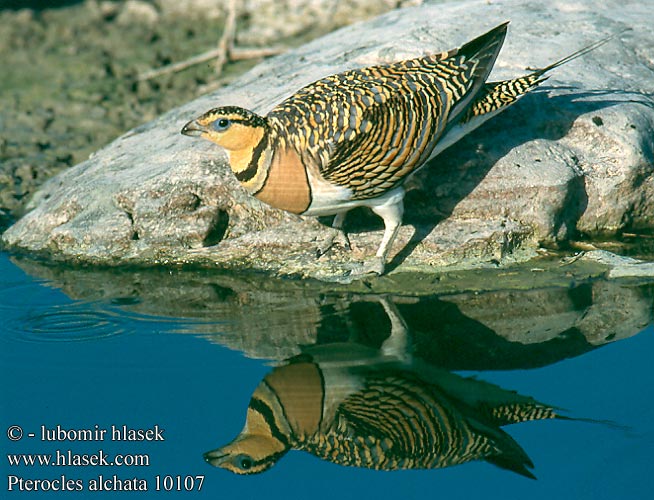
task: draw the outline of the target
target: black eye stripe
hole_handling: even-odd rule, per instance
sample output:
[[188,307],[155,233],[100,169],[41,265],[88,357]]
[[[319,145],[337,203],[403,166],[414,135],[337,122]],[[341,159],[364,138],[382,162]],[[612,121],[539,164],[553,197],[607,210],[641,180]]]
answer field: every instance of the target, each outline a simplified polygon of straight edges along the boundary
[[272,437],[276,439],[286,447],[289,446],[289,442],[288,437],[283,434],[277,424],[277,419],[272,408],[265,402],[255,397],[253,397],[250,402],[249,407],[259,413],[263,418],[270,430]]
[[252,112],[245,109],[233,106],[226,106],[209,109],[202,117],[209,123],[222,118],[235,122],[257,127],[266,127],[266,120],[262,117]]
[[248,124],[252,123],[249,120],[240,118],[235,118],[219,117],[215,119],[214,118],[213,122],[227,121],[231,124],[238,123],[244,124]]

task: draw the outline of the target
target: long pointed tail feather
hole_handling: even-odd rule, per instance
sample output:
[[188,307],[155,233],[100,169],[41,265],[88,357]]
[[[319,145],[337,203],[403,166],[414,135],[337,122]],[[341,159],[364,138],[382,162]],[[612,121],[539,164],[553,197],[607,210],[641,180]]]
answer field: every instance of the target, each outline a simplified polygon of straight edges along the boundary
[[528,67],[526,71],[532,71],[532,74],[542,75],[550,71],[584,55],[596,49],[610,41],[620,36],[626,32],[631,31],[631,27],[604,38],[587,46],[582,48],[571,54],[543,68],[534,68]]
[[510,80],[486,83],[470,106],[460,123],[466,123],[476,118],[486,115],[490,118],[542,83],[548,78],[547,73],[596,49],[626,32],[628,28],[598,41],[579,50],[542,68],[526,68],[532,73]]

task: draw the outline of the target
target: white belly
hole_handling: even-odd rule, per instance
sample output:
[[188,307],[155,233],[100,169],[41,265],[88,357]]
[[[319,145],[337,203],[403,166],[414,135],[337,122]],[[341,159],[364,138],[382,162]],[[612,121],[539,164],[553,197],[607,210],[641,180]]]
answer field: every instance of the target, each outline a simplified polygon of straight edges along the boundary
[[311,201],[307,210],[302,215],[316,216],[333,215],[340,212],[346,211],[360,205],[360,201],[352,200],[352,191],[348,188],[331,184],[318,176],[308,168],[307,173],[311,194]]
[[389,204],[395,204],[403,199],[405,192],[401,186],[397,187],[378,197],[370,199],[358,200],[352,200],[352,191],[348,188],[331,184],[320,178],[318,178],[309,172],[308,178],[311,189],[311,202],[307,210],[301,215],[316,216],[326,216],[348,211],[356,207],[363,206],[371,208]]

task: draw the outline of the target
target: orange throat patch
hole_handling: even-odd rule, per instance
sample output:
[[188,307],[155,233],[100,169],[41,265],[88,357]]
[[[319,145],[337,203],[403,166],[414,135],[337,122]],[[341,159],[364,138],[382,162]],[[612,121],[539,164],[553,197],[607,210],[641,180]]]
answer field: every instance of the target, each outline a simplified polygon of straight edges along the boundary
[[311,191],[305,167],[299,155],[291,148],[277,150],[274,154],[269,169],[267,178],[262,187],[255,195],[259,200],[274,207],[293,213],[300,214],[307,210],[311,202]]

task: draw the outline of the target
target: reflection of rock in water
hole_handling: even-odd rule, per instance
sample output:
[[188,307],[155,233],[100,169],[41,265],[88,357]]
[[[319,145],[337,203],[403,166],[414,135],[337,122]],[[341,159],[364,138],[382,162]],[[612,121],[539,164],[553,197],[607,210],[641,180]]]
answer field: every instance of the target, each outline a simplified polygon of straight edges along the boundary
[[600,281],[571,288],[558,288],[524,291],[499,291],[486,294],[460,294],[438,299],[429,306],[425,303],[419,311],[409,312],[399,306],[414,337],[416,354],[439,366],[450,369],[508,369],[544,366],[566,358],[577,356],[606,343],[636,335],[652,322],[653,313],[652,290],[647,287],[630,287]]
[[[553,281],[543,280],[538,289],[491,289],[534,279],[532,272],[516,282],[499,280],[493,270],[484,275],[475,274],[477,286],[488,292],[436,295],[438,284],[431,284],[426,294],[424,279],[406,277],[394,288],[379,294],[334,290],[334,285],[307,281],[276,280],[252,275],[240,276],[191,271],[149,270],[113,271],[49,267],[26,260],[17,263],[29,273],[50,279],[72,298],[109,302],[128,312],[159,315],[192,320],[176,331],[201,336],[207,340],[244,352],[248,357],[283,360],[325,345],[346,342],[374,349],[380,347],[389,336],[393,325],[387,309],[378,298],[382,295],[395,305],[407,331],[406,348],[408,353],[431,364],[449,369],[506,369],[542,366],[584,353],[605,343],[635,335],[652,321],[652,285],[627,285],[605,280],[583,280],[589,276],[587,267],[574,268],[575,264],[565,267],[567,273],[581,284],[574,287],[561,285],[559,266],[547,273]],[[394,285],[394,281],[378,280],[373,286]]]
[[562,332],[578,332],[589,344],[600,345],[609,341],[630,337],[647,326],[652,320],[652,303],[651,294],[638,287],[624,287],[615,283],[600,281],[565,289],[561,288],[534,290],[526,292],[506,291],[494,292],[491,301],[483,295],[462,294],[444,299],[455,304],[463,314],[475,318],[506,340],[527,345],[548,342],[560,336]]
[[291,449],[302,450],[337,464],[385,470],[442,468],[475,460],[483,460],[528,477],[534,477],[529,470],[533,465],[523,448],[499,426],[531,420],[557,418],[553,409],[534,400],[481,381],[463,378],[450,373],[431,369],[422,373],[397,366],[325,364],[299,361],[276,369],[267,375],[255,391],[248,407],[246,424],[242,432],[229,444],[205,454],[206,460],[213,465],[241,474],[261,472],[269,468]]
[[[492,291],[479,294],[464,293],[445,296],[406,297],[391,295],[388,300],[397,305],[398,313],[405,323],[408,333],[407,347],[412,354],[435,365],[450,369],[506,369],[542,366],[567,358],[577,356],[606,343],[632,336],[643,330],[653,319],[652,289],[646,286],[622,286],[613,282],[599,281],[570,288],[548,288],[533,290]],[[242,352],[253,358],[281,359],[289,358],[316,346],[344,342],[352,342],[375,348],[379,347],[390,334],[391,320],[378,298],[373,295],[342,295],[334,293],[313,297],[296,291],[283,295],[262,290],[256,291],[249,290],[241,295],[248,298],[229,313],[233,323],[219,326],[220,334],[211,326],[204,328],[203,337]],[[190,332],[200,333],[200,327],[192,327]]]
[[618,287],[608,282],[597,282],[592,287],[592,302],[599,306],[589,308],[583,316],[579,318],[575,326],[590,344],[597,346],[613,341],[631,337],[634,333],[642,330],[652,322],[654,304],[650,288],[645,294],[643,288],[637,287]]

